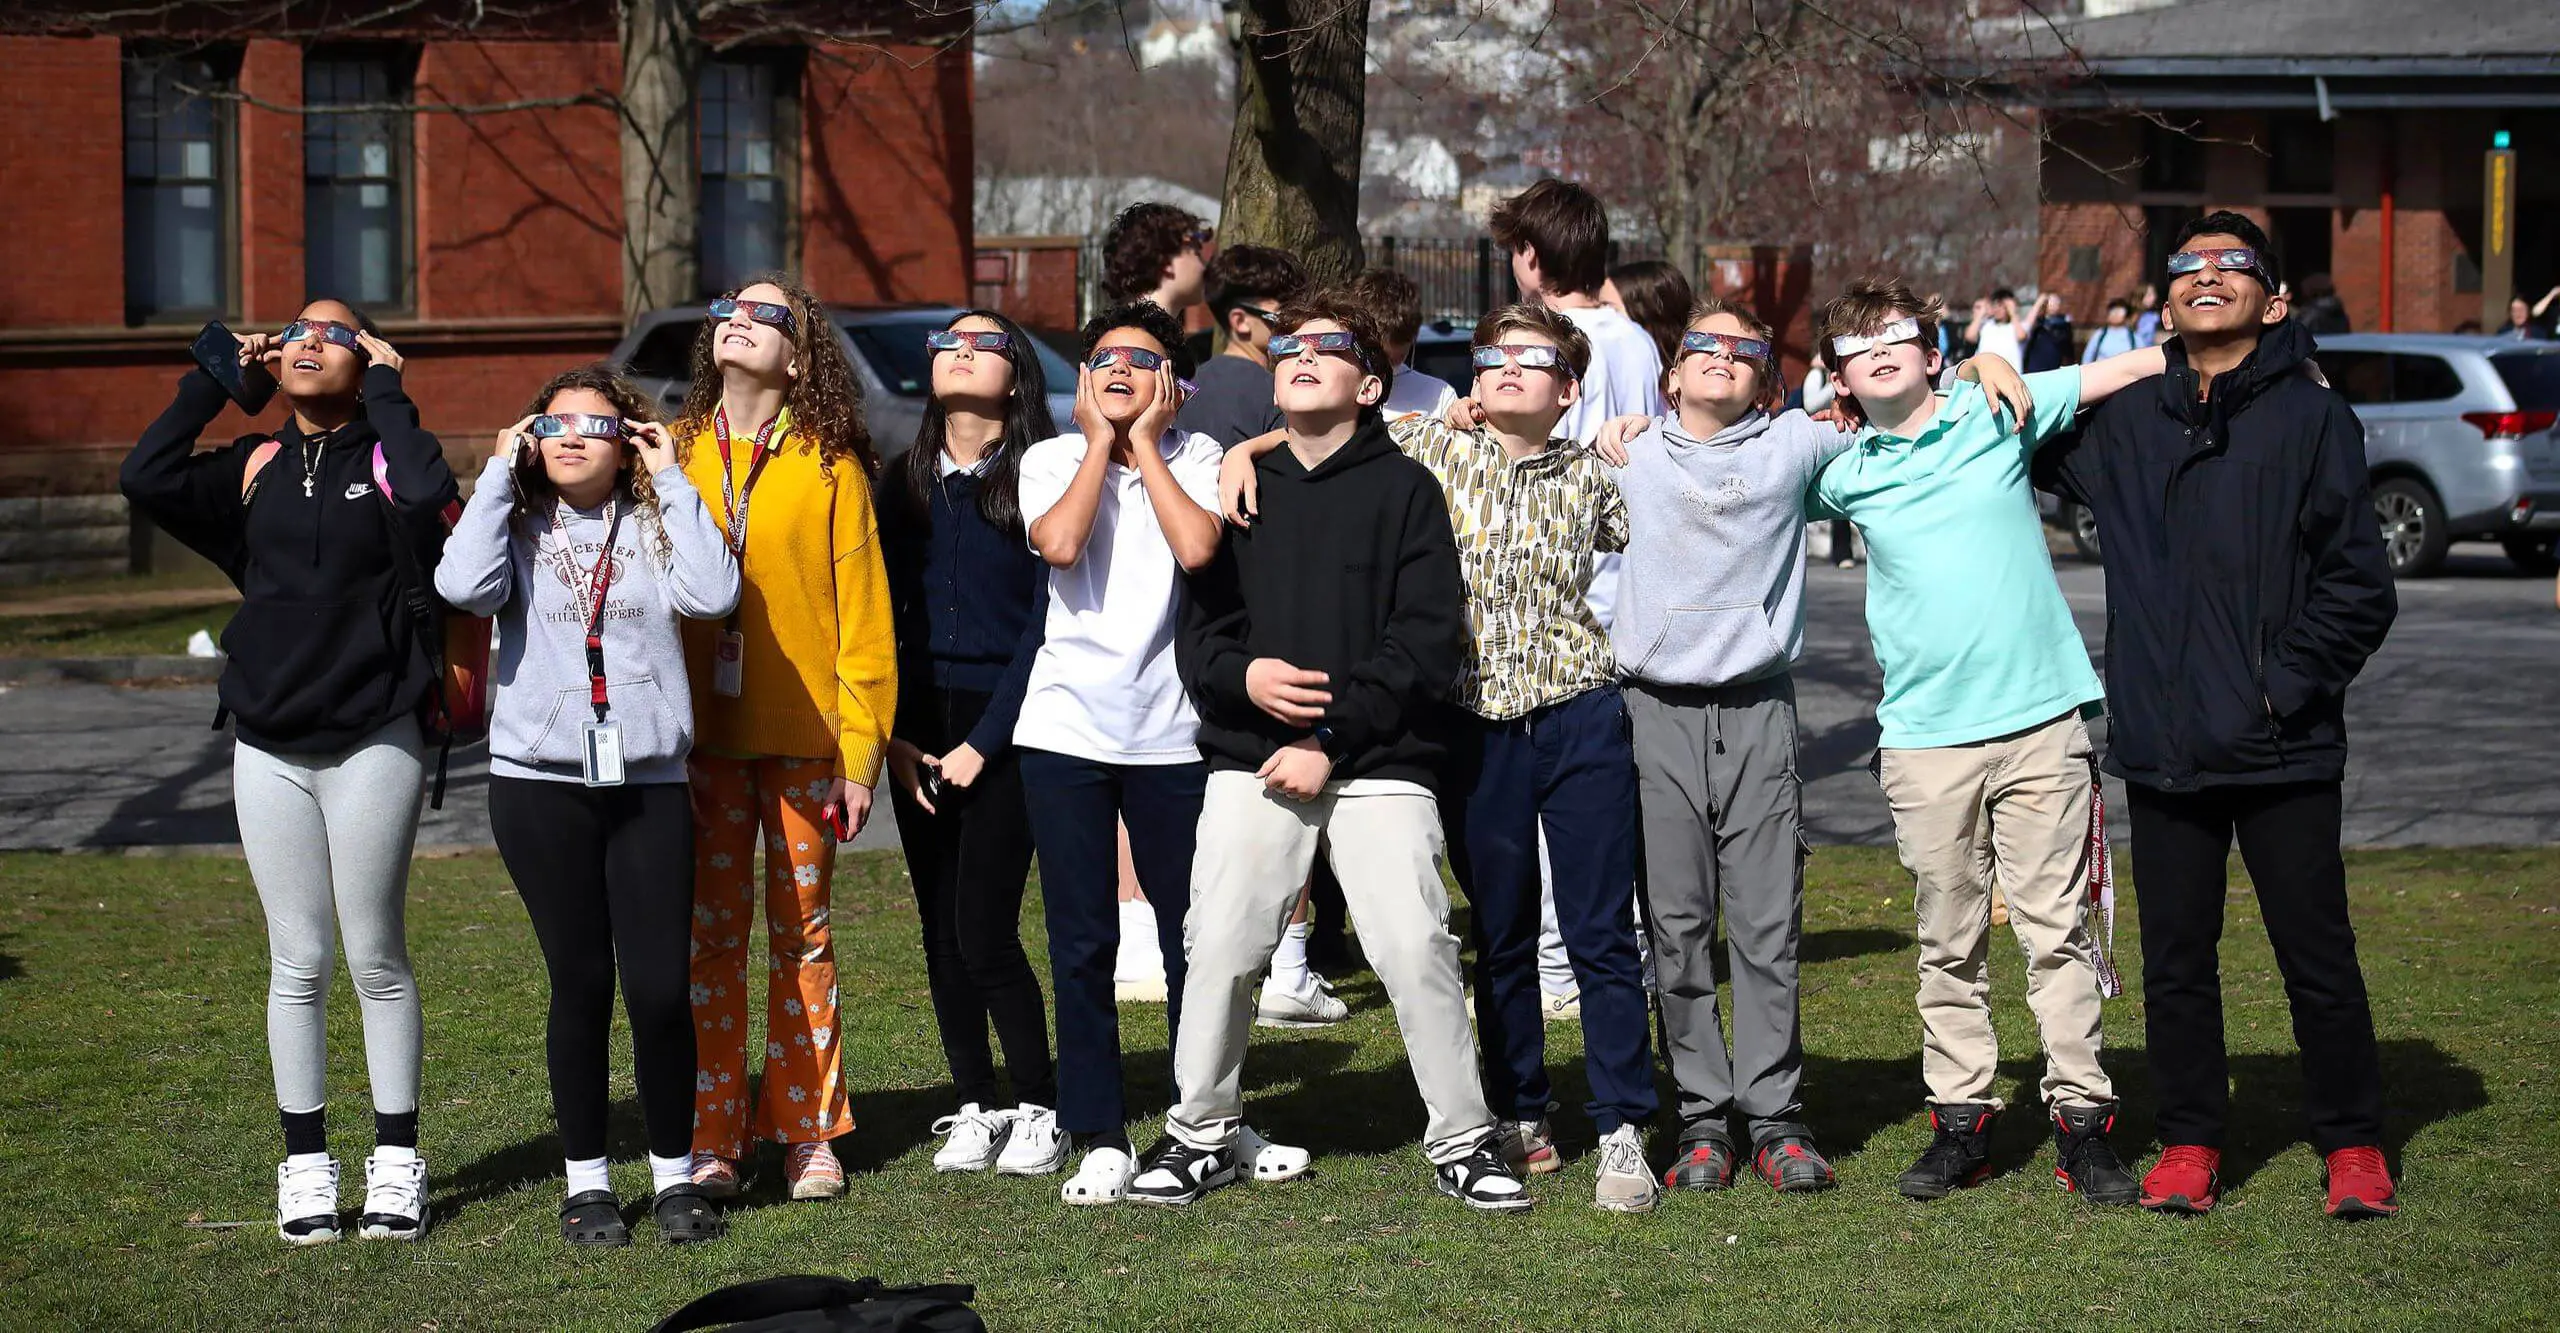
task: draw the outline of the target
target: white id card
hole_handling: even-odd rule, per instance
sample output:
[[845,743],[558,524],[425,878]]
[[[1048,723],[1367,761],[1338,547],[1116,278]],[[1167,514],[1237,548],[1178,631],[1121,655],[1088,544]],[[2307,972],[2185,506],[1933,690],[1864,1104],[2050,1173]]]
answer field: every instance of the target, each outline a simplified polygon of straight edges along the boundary
[[743,635],[736,630],[723,631],[717,640],[712,687],[715,694],[724,697],[738,697],[742,693],[743,653]]
[[625,782],[625,768],[618,721],[590,721],[583,725],[583,750],[582,779],[588,787],[616,786]]

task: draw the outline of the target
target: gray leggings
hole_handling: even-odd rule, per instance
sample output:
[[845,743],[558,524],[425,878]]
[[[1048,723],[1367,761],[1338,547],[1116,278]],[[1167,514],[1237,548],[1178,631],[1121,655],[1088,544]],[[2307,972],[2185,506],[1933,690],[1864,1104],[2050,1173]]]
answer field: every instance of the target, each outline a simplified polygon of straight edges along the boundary
[[403,718],[340,753],[279,755],[240,742],[235,753],[235,800],[243,849],[266,915],[271,951],[268,1036],[279,1108],[293,1113],[320,1109],[325,1103],[325,1005],[334,969],[334,937],[342,930],[350,972],[360,1001],[374,1109],[397,1114],[417,1109],[422,1059],[421,1012],[405,943],[405,892],[420,813],[424,765],[418,725]]

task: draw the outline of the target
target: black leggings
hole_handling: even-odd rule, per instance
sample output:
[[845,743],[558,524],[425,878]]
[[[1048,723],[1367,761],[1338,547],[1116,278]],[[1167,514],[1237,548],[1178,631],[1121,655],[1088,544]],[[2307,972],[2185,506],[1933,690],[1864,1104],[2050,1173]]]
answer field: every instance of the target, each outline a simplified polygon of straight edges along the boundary
[[668,782],[595,789],[566,782],[491,777],[490,820],[496,844],[530,916],[551,980],[546,1050],[556,1121],[566,1159],[583,1160],[606,1156],[609,1031],[618,964],[633,1041],[636,1079],[650,1154],[662,1157],[685,1155],[691,1150],[696,1050],[688,993],[694,874],[693,825],[685,784]]
[[[894,808],[922,921],[929,991],[959,1103],[1002,1106],[987,1030],[992,1022],[1020,1103],[1056,1108],[1056,1090],[1043,995],[1020,939],[1020,910],[1033,851],[1018,756],[1010,747],[988,765],[968,790],[949,792],[929,814],[892,781]],[[901,736],[933,756],[959,746],[985,709],[987,694],[913,683],[925,696],[900,710],[913,733]]]

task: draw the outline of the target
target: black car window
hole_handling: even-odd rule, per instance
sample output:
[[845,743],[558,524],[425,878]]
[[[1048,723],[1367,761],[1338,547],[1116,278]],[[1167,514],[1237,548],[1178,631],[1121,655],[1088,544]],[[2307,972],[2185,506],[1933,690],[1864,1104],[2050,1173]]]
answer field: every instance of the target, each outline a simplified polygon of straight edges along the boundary
[[903,397],[921,397],[927,390],[930,380],[929,352],[923,345],[924,332],[939,325],[923,321],[848,323],[844,329],[850,341],[888,391]]
[[630,357],[628,364],[632,375],[645,378],[683,379],[690,376],[693,347],[702,324],[695,320],[671,320],[656,325],[644,335]]
[[2560,409],[2560,352],[2516,352],[2491,357],[2491,365],[2514,398],[2518,409],[2526,411]]
[[1474,376],[1471,342],[1455,340],[1436,341],[1417,343],[1410,358],[1415,370],[1434,376],[1458,388],[1462,395],[1470,392]]
[[2405,403],[2437,402],[2459,397],[2463,390],[2461,378],[2448,361],[2441,357],[2403,352],[2393,355],[2392,396],[2394,401]]
[[2391,402],[2389,358],[2383,353],[2370,351],[2320,349],[2315,356],[2323,373],[2342,396],[2351,404],[2375,404]]

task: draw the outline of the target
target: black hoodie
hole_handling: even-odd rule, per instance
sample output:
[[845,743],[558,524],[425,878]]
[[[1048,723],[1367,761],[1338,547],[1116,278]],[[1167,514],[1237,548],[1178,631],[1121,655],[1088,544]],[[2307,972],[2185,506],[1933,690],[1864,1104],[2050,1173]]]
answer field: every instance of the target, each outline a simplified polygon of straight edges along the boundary
[[1467,652],[1464,586],[1445,498],[1433,474],[1395,448],[1381,422],[1373,418],[1312,472],[1285,446],[1256,460],[1260,511],[1251,527],[1226,529],[1216,562],[1193,579],[1178,650],[1183,678],[1202,719],[1197,740],[1213,771],[1256,771],[1275,750],[1315,730],[1280,722],[1252,703],[1245,686],[1250,661],[1268,656],[1329,674],[1332,701],[1321,724],[1334,736],[1334,780],[1389,777],[1436,789],[1444,745],[1421,729],[1433,702],[1447,698]]
[[[408,541],[419,576],[431,578],[444,534],[442,512],[459,491],[436,437],[425,431],[395,369],[375,364],[364,372],[360,415],[324,438],[305,489],[306,436],[289,420],[275,435],[249,435],[209,452],[195,453],[197,437],[228,402],[221,387],[200,369],[187,373],[171,406],[148,428],[121,468],[120,489],[139,511],[224,570],[244,596],[221,640],[226,657],[218,693],[244,741],[275,753],[325,753],[344,749],[400,717],[416,715],[435,683],[391,541]],[[281,442],[246,503],[240,493],[245,466],[255,447],[270,437]],[[379,441],[396,505],[376,494],[372,459]]]
[[2171,792],[2222,785],[2341,780],[2346,756],[2344,693],[2391,626],[2397,602],[2370,498],[2362,428],[2341,396],[2304,373],[2314,340],[2297,322],[2269,326],[2246,361],[2213,381],[2210,400],[2197,401],[2198,377],[2179,342],[2167,344],[2167,373],[2103,403],[2074,441],[2050,447],[2037,458],[2037,484],[2090,507],[2104,536],[2108,623],[2106,677],[2112,725],[2107,766],[2128,781]]

